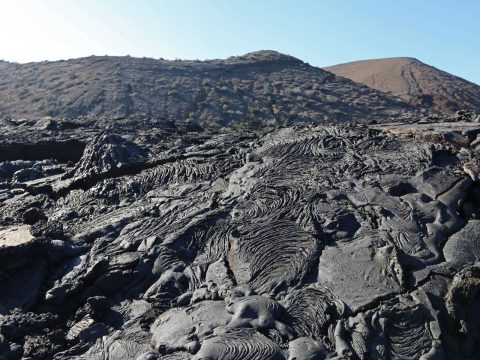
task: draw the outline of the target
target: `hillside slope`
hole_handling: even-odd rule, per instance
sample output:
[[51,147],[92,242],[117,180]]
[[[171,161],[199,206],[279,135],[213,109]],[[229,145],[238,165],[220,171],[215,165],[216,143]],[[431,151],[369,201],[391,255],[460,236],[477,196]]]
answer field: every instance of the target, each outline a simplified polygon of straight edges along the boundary
[[415,106],[422,106],[431,107],[444,112],[451,113],[463,109],[468,109],[480,111],[480,86],[461,78],[423,63],[417,59],[405,57],[390,58],[358,61],[323,68],[325,70],[378,90],[391,93],[402,98]]
[[136,115],[173,120],[190,120],[205,125],[220,126],[236,122],[247,123],[258,121],[277,124],[287,124],[301,121],[332,122],[371,119],[388,119],[411,110],[407,104],[398,99],[343,78],[337,77],[319,68],[313,67],[295,58],[272,51],[260,51],[224,60],[194,61],[173,61],[126,57],[91,57],[62,61],[20,64],[0,62],[0,116],[33,118],[47,115],[72,118],[88,116],[121,118]]

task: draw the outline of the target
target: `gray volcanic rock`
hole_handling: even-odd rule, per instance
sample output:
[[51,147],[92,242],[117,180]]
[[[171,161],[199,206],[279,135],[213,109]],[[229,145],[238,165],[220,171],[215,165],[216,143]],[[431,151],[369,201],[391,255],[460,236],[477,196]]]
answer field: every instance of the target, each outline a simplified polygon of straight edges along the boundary
[[[0,165],[3,180],[0,190],[0,359],[240,359],[478,359],[480,287],[478,218],[480,208],[479,185],[475,170],[480,124],[460,122],[445,124],[307,125],[265,129],[256,132],[228,130],[195,132],[177,125],[169,127],[128,120],[108,132],[100,124],[86,132],[58,125],[57,130],[38,129],[36,123],[27,121],[16,141],[21,144],[27,133],[31,145],[42,139],[61,143],[78,132],[84,153],[68,163],[53,152],[55,160],[11,158]],[[8,124],[3,139],[13,142],[18,125]],[[36,177],[14,175],[21,170],[39,171]]]
[[88,181],[97,181],[101,178],[112,176],[142,165],[149,159],[149,153],[144,149],[134,143],[114,134],[101,134],[97,136],[86,146],[82,157],[72,170],[73,181],[76,183]]
[[448,312],[448,318],[450,327],[449,331],[453,334],[451,347],[454,354],[459,358],[473,358],[471,354],[478,354],[479,330],[478,313],[476,310],[480,306],[478,292],[480,285],[480,265],[478,262],[465,267],[455,275],[446,295],[446,308]]
[[225,311],[225,305],[223,301],[204,301],[185,309],[171,309],[161,315],[152,326],[151,330],[153,334],[151,342],[153,348],[168,353],[178,351],[182,351],[197,352],[200,347],[200,341],[207,336],[213,333],[216,328],[226,326],[230,320],[231,316]]
[[480,261],[480,243],[478,239],[480,235],[480,221],[476,220],[472,220],[461,230],[449,238],[451,239],[444,245],[443,251],[446,261],[452,264],[454,264],[460,267]]
[[397,98],[332,74],[307,64],[298,59],[272,51],[260,51],[224,60],[192,61],[173,61],[143,58],[98,56],[63,61],[17,64],[6,63],[0,67],[0,117],[35,119],[44,118],[35,124],[38,129],[51,129],[67,125],[44,117],[49,116],[74,119],[67,124],[74,127],[81,116],[116,118],[118,123],[123,123],[126,117],[151,117],[165,123],[186,121],[208,127],[234,125],[240,128],[260,128],[268,124],[287,124],[311,121],[322,122],[365,121],[367,116],[371,119],[385,120],[411,113],[414,108]]
[[[0,232],[0,260],[2,264],[0,271],[0,313],[5,314],[14,309],[28,310],[37,301],[41,293],[45,275],[49,266],[76,256],[80,253],[81,249],[65,241],[46,238],[37,238],[31,234],[31,228],[26,225],[4,227]],[[44,224],[48,228],[50,224]]]
[[208,360],[206,359],[217,360],[223,359],[230,360],[244,359],[253,360],[284,360],[285,358],[280,347],[265,336],[253,330],[247,329],[238,329],[240,330],[229,331],[214,337],[205,340],[200,351],[192,358],[196,360]]

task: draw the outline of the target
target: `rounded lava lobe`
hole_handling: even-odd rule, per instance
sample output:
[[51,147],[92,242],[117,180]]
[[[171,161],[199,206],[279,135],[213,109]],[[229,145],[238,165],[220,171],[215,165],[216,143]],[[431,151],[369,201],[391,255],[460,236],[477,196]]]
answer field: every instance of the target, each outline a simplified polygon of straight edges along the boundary
[[275,329],[284,337],[290,339],[294,336],[286,323],[288,318],[288,314],[284,307],[274,300],[258,295],[254,295],[238,299],[232,299],[226,307],[227,312],[233,315],[228,327],[232,329],[239,328],[253,328],[259,330]]

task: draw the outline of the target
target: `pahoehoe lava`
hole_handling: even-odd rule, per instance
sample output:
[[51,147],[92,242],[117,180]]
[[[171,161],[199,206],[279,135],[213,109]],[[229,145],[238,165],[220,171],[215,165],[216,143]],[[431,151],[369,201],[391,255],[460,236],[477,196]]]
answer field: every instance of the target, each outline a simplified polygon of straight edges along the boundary
[[[10,152],[0,164],[0,359],[8,359],[328,359],[477,359],[480,352],[480,248],[479,124],[473,122],[390,124],[299,125],[284,127],[266,127],[259,131],[215,130],[154,126],[147,122],[127,121],[106,129],[59,126],[67,120],[57,119],[58,130],[40,129],[26,122],[20,135],[4,135],[4,145],[20,143],[29,136],[29,144],[42,144],[45,156],[26,158],[22,152]],[[64,153],[73,145],[82,155],[67,159]]]

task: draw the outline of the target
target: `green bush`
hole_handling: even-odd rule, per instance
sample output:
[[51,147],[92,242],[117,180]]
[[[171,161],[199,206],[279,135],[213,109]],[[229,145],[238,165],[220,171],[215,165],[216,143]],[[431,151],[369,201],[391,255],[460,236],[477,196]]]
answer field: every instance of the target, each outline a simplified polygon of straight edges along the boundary
[[233,125],[233,128],[237,130],[246,130],[257,131],[261,130],[265,127],[265,123],[260,119],[256,117],[251,116],[246,119],[246,120],[238,122]]

